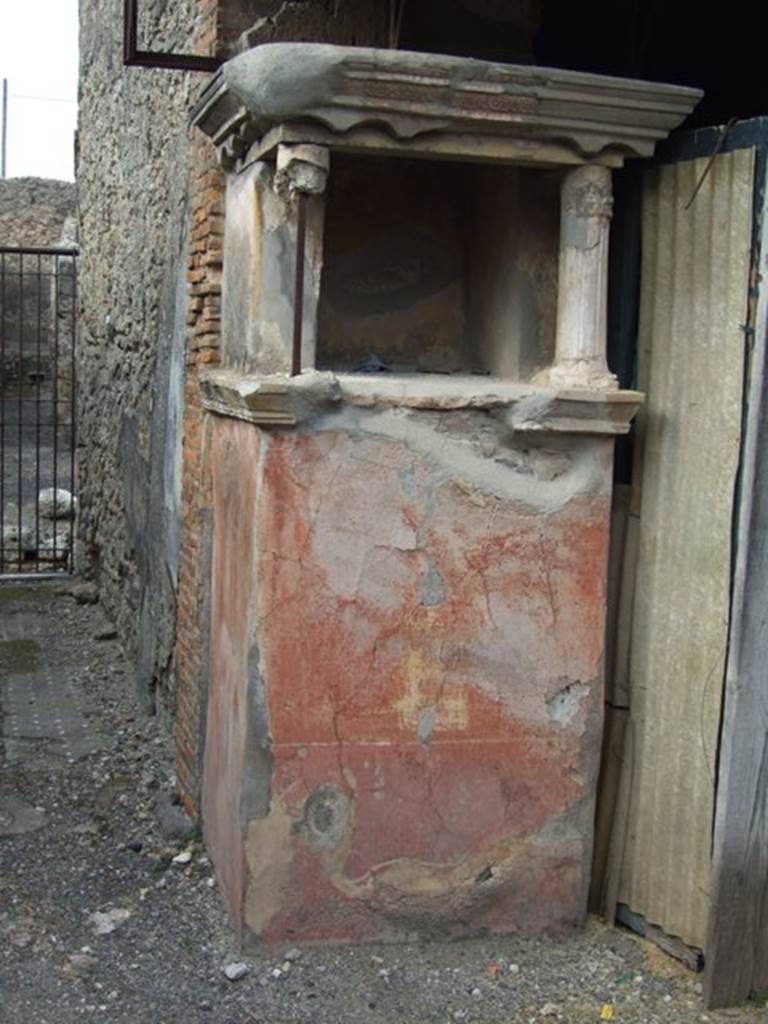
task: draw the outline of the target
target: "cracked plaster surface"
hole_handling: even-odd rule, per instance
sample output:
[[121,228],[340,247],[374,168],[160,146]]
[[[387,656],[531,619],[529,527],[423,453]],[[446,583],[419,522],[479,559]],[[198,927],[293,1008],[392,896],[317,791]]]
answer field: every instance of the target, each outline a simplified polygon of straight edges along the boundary
[[[223,666],[242,643],[257,642],[269,716],[271,767],[269,805],[224,854],[235,863],[244,850],[242,920],[252,934],[274,939],[293,931],[318,937],[391,937],[451,921],[458,931],[505,930],[513,920],[534,931],[576,922],[583,911],[585,852],[589,848],[592,813],[590,785],[598,749],[604,562],[610,445],[600,439],[532,446],[510,443],[505,429],[483,412],[437,413],[425,426],[393,411],[345,410],[313,424],[314,432],[267,433],[233,420],[217,420],[213,440],[214,493],[222,538],[247,581],[237,635],[223,588],[217,613],[228,637]],[[325,797],[331,787],[348,809],[330,842],[318,845],[308,823],[336,820]],[[234,509],[222,481],[246,475],[250,500]],[[259,434],[258,451],[249,457],[240,435]],[[500,463],[486,455],[492,442],[505,457]],[[471,440],[479,425],[484,439]]]

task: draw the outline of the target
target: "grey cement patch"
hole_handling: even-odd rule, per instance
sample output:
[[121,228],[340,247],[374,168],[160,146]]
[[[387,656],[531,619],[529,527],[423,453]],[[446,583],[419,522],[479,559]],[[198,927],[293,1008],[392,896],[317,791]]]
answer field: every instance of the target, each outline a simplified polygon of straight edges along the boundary
[[260,655],[258,646],[254,643],[249,651],[248,666],[247,720],[240,813],[241,827],[245,833],[251,819],[266,817],[269,812],[271,796],[272,758],[269,717],[264,684],[260,669]]
[[547,700],[547,708],[550,719],[555,722],[564,726],[569,724],[578,712],[582,700],[589,692],[589,686],[577,681],[559,690]]
[[422,578],[421,585],[421,600],[423,605],[427,607],[435,607],[441,604],[445,601],[445,588],[443,579],[433,560],[429,557],[427,570]]
[[[565,507],[573,498],[586,494],[604,494],[605,480],[602,459],[605,450],[603,439],[589,437],[569,438],[565,451],[569,459],[567,470],[549,480],[523,472],[515,471],[490,459],[474,445],[466,430],[462,433],[452,430],[442,413],[444,429],[437,433],[433,424],[407,408],[363,409],[347,405],[338,410],[318,416],[312,425],[316,431],[346,432],[354,438],[380,437],[404,444],[411,452],[430,459],[433,473],[439,474],[439,483],[461,481],[480,495],[501,498],[550,513]],[[531,449],[530,440],[523,445],[509,434],[510,425],[493,418],[499,449]],[[483,410],[471,410],[472,428],[479,419],[486,425],[491,422]],[[530,411],[526,400],[518,404],[527,417]],[[532,401],[537,404],[541,396],[535,395]],[[508,410],[504,416],[513,416]]]
[[16,796],[0,797],[0,838],[5,837],[19,835],[35,831],[43,826],[45,822],[45,813]]
[[423,745],[428,745],[437,722],[437,713],[435,708],[430,706],[421,711],[417,730],[418,741]]

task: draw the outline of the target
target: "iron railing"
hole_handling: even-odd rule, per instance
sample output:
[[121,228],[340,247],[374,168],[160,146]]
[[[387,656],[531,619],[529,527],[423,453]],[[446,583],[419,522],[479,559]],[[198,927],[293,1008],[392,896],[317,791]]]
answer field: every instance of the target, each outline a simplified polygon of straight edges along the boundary
[[0,575],[60,573],[72,571],[75,528],[75,434],[77,303],[77,248],[24,248],[0,246],[0,524]]

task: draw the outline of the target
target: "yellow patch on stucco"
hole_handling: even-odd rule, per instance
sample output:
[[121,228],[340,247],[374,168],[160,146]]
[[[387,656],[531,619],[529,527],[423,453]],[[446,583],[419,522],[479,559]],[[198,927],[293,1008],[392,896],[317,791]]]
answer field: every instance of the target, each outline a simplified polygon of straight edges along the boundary
[[422,712],[428,708],[434,708],[436,715],[436,729],[465,729],[468,723],[468,715],[466,694],[455,685],[447,684],[444,679],[444,669],[418,651],[410,651],[401,661],[397,671],[402,683],[402,696],[394,705],[404,725],[416,728]]
[[249,873],[245,897],[245,923],[257,936],[261,934],[274,916],[281,910],[289,888],[292,853],[291,834],[291,818],[281,804],[274,802],[266,818],[252,819],[248,825],[246,837],[246,855]]

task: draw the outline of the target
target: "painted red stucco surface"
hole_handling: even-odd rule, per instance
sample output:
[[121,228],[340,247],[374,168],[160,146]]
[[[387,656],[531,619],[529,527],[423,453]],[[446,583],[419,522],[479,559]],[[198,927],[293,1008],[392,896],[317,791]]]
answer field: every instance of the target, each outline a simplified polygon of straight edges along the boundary
[[407,935],[556,930],[581,922],[585,909],[599,740],[611,441],[581,438],[484,460],[467,440],[482,420],[414,421],[413,433],[394,415],[324,424],[318,432],[261,432],[250,424],[214,417],[211,456],[214,478],[214,562],[210,688],[203,806],[206,838],[236,920],[264,939],[387,939]]

